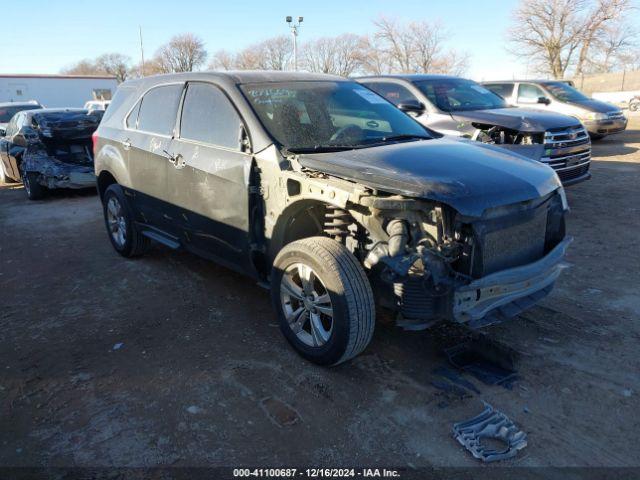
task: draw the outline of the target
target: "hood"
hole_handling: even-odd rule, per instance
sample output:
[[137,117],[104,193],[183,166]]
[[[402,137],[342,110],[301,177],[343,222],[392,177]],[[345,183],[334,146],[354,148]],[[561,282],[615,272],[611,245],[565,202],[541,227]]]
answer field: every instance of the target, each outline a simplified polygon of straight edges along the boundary
[[593,99],[589,99],[587,100],[571,102],[565,102],[566,104],[574,106],[580,108],[585,109],[591,112],[603,113],[614,112],[618,112],[622,110],[614,105],[609,103]]
[[561,185],[553,169],[545,165],[508,152],[501,148],[466,140],[438,139],[410,142],[339,152],[299,155],[299,161],[302,166],[349,180],[356,181],[374,189],[416,198],[423,198],[445,203],[464,215],[480,217],[486,209],[534,199],[550,193]]
[[561,128],[578,125],[579,124],[575,118],[557,113],[551,112],[546,112],[530,109],[513,107],[511,108],[506,108],[457,112],[451,112],[452,117],[457,121],[470,123],[473,122],[490,124],[514,130],[528,132],[542,132],[552,128]]

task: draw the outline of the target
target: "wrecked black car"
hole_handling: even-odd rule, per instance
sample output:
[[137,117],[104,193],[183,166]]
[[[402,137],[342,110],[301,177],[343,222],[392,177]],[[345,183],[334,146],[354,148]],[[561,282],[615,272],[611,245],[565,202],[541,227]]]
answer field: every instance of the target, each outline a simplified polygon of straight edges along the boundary
[[509,106],[504,99],[481,84],[466,79],[443,75],[429,75],[408,74],[360,78],[356,80],[392,102],[402,110],[415,117],[420,123],[441,133],[464,137],[484,143],[496,145],[523,156],[545,163],[554,169],[565,186],[581,182],[590,178],[591,144],[589,133],[577,118],[563,114]]
[[17,181],[21,179],[29,199],[35,200],[43,197],[48,189],[63,188],[79,189],[96,186],[93,163],[92,135],[100,123],[102,112],[90,113],[86,110],[76,109],[39,109],[19,112],[12,118],[0,140],[0,159],[5,177]]
[[285,337],[300,355],[322,365],[338,365],[365,350],[373,335],[377,304],[395,313],[398,324],[416,330],[447,320],[477,328],[512,317],[547,296],[565,265],[563,260],[570,238],[565,236],[565,213],[568,209],[562,184],[551,168],[498,147],[469,140],[448,139],[420,125],[377,94],[355,82],[328,75],[281,72],[200,72],[149,77],[125,82],[119,88],[97,132],[95,169],[108,237],[116,251],[127,258],[144,254],[152,240],[173,249],[181,248],[244,273],[271,289],[271,299]]

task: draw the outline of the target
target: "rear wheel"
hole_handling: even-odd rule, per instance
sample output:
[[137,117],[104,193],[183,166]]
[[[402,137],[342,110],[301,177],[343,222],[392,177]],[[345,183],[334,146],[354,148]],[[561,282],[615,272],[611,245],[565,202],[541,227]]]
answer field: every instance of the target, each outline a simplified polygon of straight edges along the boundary
[[38,178],[39,174],[36,172],[25,172],[23,176],[23,184],[26,192],[30,200],[38,200],[44,197],[47,189],[38,182]]
[[121,187],[114,183],[107,188],[103,197],[103,209],[106,229],[113,247],[120,254],[125,257],[133,257],[142,255],[148,250],[151,240],[138,232],[134,225],[130,208]]
[[337,365],[361,353],[371,341],[375,322],[375,309],[372,291],[365,273],[357,259],[341,244],[327,237],[312,237],[290,243],[281,250],[274,263],[271,278],[271,293],[273,305],[277,312],[282,332],[297,352],[306,359],[322,365]]

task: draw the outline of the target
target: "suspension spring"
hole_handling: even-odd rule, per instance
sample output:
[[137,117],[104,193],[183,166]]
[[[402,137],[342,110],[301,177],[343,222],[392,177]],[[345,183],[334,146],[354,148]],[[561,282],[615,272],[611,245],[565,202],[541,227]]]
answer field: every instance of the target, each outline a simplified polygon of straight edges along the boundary
[[336,240],[341,241],[345,238],[350,235],[349,226],[353,221],[350,214],[346,210],[334,207],[328,207],[325,215],[324,232]]

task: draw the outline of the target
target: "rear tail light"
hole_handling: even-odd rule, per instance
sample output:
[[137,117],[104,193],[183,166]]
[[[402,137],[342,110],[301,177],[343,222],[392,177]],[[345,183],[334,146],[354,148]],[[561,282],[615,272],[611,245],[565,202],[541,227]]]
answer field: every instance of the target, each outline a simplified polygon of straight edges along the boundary
[[94,158],[95,158],[97,151],[97,149],[98,135],[96,130],[92,135],[91,137],[92,139],[92,144],[93,154]]

